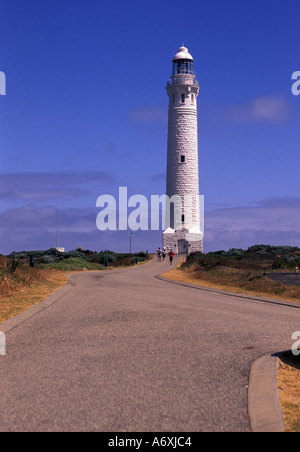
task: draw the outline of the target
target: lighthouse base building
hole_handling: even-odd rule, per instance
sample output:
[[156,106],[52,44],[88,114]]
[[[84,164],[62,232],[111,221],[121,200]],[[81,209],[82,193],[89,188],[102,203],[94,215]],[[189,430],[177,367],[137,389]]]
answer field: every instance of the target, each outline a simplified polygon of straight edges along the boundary
[[169,227],[163,234],[163,246],[168,250],[172,250],[176,254],[189,254],[195,252],[203,252],[203,235],[200,231],[195,233],[191,231],[177,231]]
[[200,227],[199,167],[198,158],[198,133],[197,110],[197,98],[200,88],[194,72],[193,59],[186,47],[181,47],[172,61],[173,65],[171,77],[166,88],[169,99],[168,132],[167,173],[167,186],[166,193],[170,201],[166,212],[167,224],[166,229],[163,234],[163,246],[177,254],[188,254],[199,251],[203,253],[203,232]]

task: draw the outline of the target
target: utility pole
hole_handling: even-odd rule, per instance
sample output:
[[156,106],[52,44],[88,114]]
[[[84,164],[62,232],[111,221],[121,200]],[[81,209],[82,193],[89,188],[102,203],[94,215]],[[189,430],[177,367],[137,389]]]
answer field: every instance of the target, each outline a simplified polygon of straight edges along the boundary
[[61,248],[59,245],[59,211],[57,207],[57,246],[56,250],[60,252],[65,252],[65,248]]
[[134,237],[134,235],[132,231],[129,236],[130,238],[130,256],[132,253],[132,237]]
[[57,208],[57,249],[59,249],[59,211]]

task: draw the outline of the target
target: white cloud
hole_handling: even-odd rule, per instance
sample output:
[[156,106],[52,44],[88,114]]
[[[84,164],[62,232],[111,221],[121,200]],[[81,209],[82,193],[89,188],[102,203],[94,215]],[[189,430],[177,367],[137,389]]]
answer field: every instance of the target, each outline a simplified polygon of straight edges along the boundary
[[4,174],[0,175],[0,199],[6,200],[32,201],[48,201],[56,199],[68,199],[81,197],[89,193],[89,188],[84,188],[95,182],[99,185],[111,185],[113,182],[113,176],[105,172],[97,171],[82,171],[84,172],[64,173],[48,173],[44,172],[38,173],[32,173],[28,172],[11,174]]
[[260,202],[258,205],[251,207],[247,206],[243,207],[217,209],[205,214],[205,234],[204,239],[205,251],[234,248],[246,248],[256,244],[287,245],[300,246],[300,198],[274,198]]
[[228,121],[244,123],[267,123],[265,122],[274,123],[282,123],[288,121],[292,116],[292,109],[289,103],[280,95],[266,95],[254,99],[248,103],[240,104],[236,104],[229,107],[224,111],[224,118]]

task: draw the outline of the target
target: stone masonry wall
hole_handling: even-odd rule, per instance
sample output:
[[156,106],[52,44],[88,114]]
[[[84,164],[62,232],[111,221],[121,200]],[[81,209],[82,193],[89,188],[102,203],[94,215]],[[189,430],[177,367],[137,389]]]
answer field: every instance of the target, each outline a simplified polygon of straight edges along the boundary
[[197,229],[200,233],[199,179],[198,144],[197,105],[197,97],[199,90],[198,81],[196,84],[193,77],[185,77],[177,76],[172,78],[172,83],[168,85],[167,90],[169,98],[168,148],[167,165],[167,194],[170,198],[175,195],[179,195],[183,203],[181,212],[178,212],[177,218],[184,219],[179,229],[174,221],[174,215],[171,215],[171,219],[170,226],[172,230],[177,229],[172,233],[164,233],[163,241],[168,250],[172,249],[177,254],[179,246],[181,251],[188,253],[196,251],[203,251],[203,243],[201,234],[197,234],[193,237],[189,232],[193,227],[193,233]]

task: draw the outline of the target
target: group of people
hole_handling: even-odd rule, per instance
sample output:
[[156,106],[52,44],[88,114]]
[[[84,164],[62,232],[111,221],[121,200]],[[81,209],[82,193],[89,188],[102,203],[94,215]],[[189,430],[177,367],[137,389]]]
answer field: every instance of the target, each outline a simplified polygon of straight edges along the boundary
[[[161,250],[160,246],[157,251],[157,261],[160,262],[163,260],[164,263],[167,253],[166,247],[163,247]],[[169,253],[168,253],[170,264],[171,265],[172,265],[174,256],[174,253],[171,249]]]

